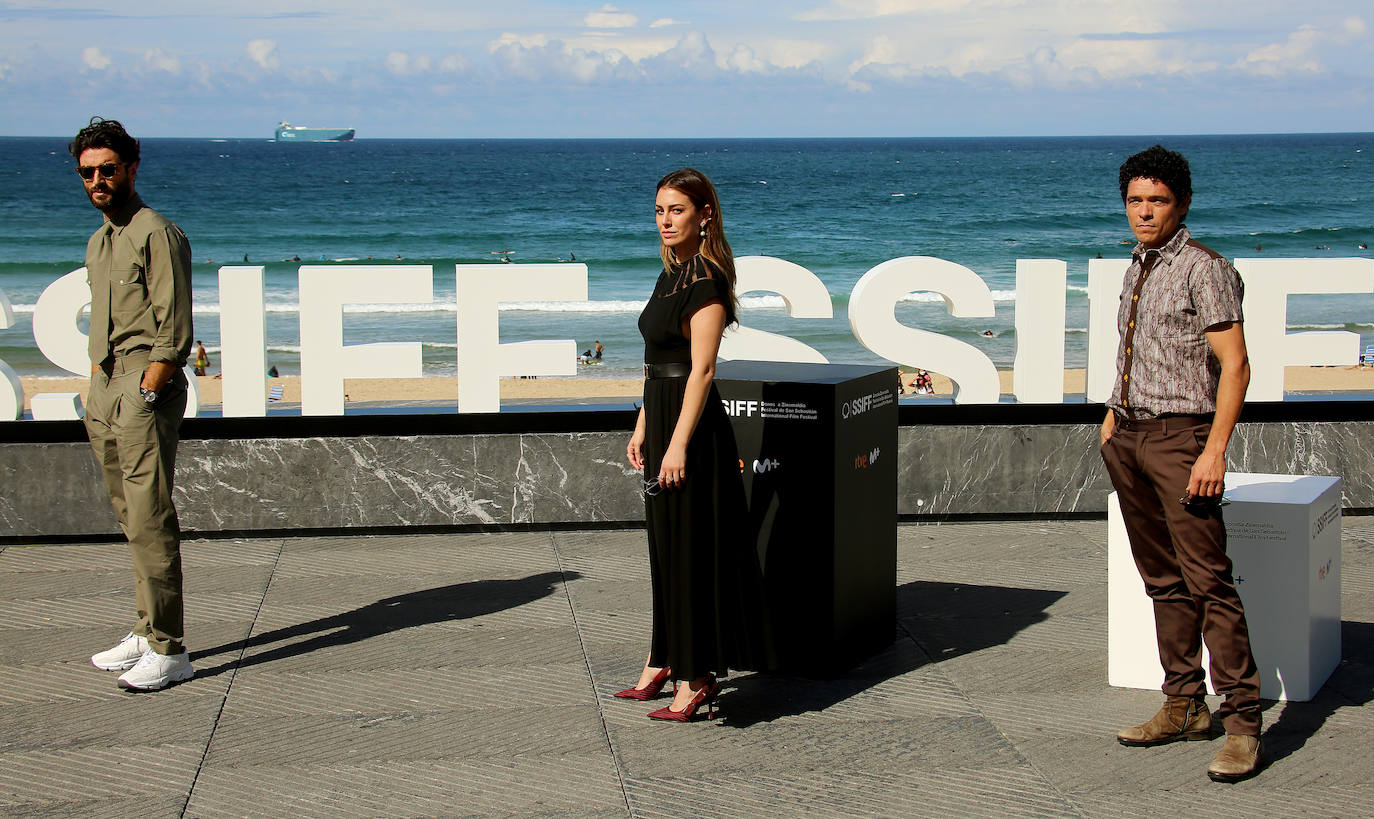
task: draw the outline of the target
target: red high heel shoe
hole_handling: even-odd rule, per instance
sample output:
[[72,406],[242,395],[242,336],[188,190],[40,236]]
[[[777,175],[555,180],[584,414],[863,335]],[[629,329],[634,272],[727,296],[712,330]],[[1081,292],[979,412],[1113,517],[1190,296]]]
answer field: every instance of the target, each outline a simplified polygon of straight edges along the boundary
[[659,720],[682,722],[689,722],[695,720],[696,713],[703,704],[707,706],[708,712],[707,719],[714,719],[714,702],[720,691],[720,684],[713,675],[708,682],[691,698],[682,711],[673,711],[670,706],[659,709],[648,714],[649,718]]
[[[671,673],[671,668],[664,667],[657,673],[643,689],[633,687],[622,690],[613,694],[614,697],[642,701],[650,700],[658,697],[660,692]],[[672,693],[676,694],[677,685],[674,681]]]

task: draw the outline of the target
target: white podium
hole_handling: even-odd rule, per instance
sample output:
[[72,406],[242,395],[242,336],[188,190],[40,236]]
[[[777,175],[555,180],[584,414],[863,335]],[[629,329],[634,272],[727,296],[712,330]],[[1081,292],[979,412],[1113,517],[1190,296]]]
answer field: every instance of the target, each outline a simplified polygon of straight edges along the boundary
[[[1339,663],[1341,655],[1341,478],[1228,472],[1224,497],[1230,502],[1223,511],[1234,575],[1247,616],[1252,648],[1261,676],[1263,698],[1302,701],[1311,700]],[[1115,491],[1108,497],[1108,677],[1112,686],[1159,689],[1163,682],[1154,629],[1153,609],[1133,560]],[[1211,679],[1208,654],[1204,646],[1203,663],[1209,692],[1216,693]]]
[[80,394],[75,392],[65,393],[43,393],[35,395],[30,399],[30,411],[34,420],[81,420],[84,416],[84,407]]

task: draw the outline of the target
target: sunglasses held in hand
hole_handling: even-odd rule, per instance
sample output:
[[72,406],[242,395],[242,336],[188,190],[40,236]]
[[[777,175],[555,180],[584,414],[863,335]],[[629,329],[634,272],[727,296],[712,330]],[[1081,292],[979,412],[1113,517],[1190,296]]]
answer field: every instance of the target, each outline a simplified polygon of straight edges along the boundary
[[1223,496],[1206,497],[1186,495],[1179,498],[1179,503],[1184,506],[1210,507],[1220,507],[1229,505],[1231,501]]

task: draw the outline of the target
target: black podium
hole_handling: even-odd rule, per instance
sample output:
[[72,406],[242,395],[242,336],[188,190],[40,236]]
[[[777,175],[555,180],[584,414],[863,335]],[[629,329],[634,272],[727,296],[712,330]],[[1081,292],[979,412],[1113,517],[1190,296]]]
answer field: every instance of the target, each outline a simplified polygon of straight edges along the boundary
[[896,370],[892,367],[737,361],[720,363],[715,379],[736,436],[748,503],[750,531],[757,545],[764,584],[764,615],[769,644],[770,670],[821,676],[838,674],[890,644],[894,634],[896,599],[896,483],[897,427]]

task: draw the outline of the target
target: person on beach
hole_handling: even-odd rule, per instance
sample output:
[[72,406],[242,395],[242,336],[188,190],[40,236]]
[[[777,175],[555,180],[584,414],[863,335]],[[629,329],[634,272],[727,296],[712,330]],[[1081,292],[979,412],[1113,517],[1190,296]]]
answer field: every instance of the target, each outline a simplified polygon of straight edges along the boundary
[[655,211],[664,268],[638,321],[645,344],[645,380],[642,406],[626,453],[631,466],[643,472],[653,605],[650,653],[636,685],[614,696],[644,701],[657,697],[667,681],[673,680],[673,703],[649,714],[650,718],[683,722],[693,719],[704,704],[711,715],[720,684],[716,675],[749,667],[747,642],[741,622],[747,543],[741,535],[746,505],[734,438],[713,378],[723,330],[737,320],[733,255],[724,232],[717,192],[706,175],[687,167],[664,176],[657,185]]
[[1213,734],[1200,655],[1203,642],[1210,652],[1213,684],[1224,699],[1217,712],[1227,739],[1207,770],[1211,780],[1231,783],[1255,775],[1263,763],[1258,669],[1252,653],[1245,614],[1232,574],[1221,507],[1228,441],[1241,411],[1250,376],[1241,305],[1244,286],[1235,268],[1223,257],[1194,240],[1183,222],[1192,201],[1190,166],[1183,156],[1158,145],[1128,158],[1119,170],[1119,185],[1131,229],[1138,240],[1125,276],[1118,315],[1117,379],[1100,432],[1102,457],[1119,501],[1133,556],[1153,605],[1159,655],[1165,674],[1163,707],[1149,722],[1118,732],[1121,745],[1151,746],[1182,740],[1210,740]]
[[205,376],[207,369],[211,364],[208,354],[200,340],[195,340],[195,353],[193,371],[196,376]]
[[144,204],[135,189],[141,146],[118,122],[94,117],[68,146],[91,203],[104,214],[104,222],[88,241],[85,262],[91,293],[89,348],[92,370],[84,420],[116,517],[130,545],[136,579],[136,624],[115,647],[91,656],[92,663],[103,670],[122,671],[117,685],[131,691],[151,691],[191,678],[194,672],[183,643],[182,579],[179,526],[172,496],[173,469],[180,425],[187,401],[187,382],[183,370],[192,347],[191,246],[179,227]]

